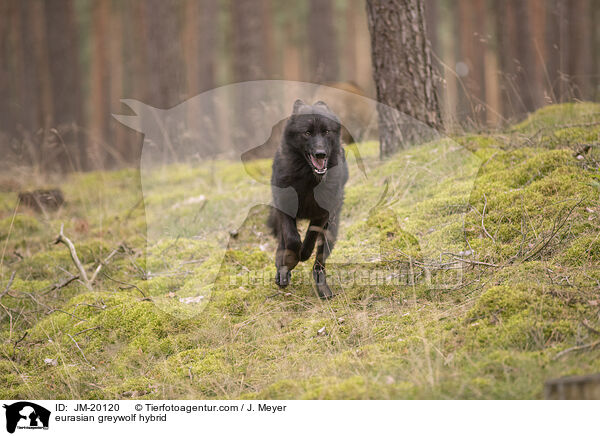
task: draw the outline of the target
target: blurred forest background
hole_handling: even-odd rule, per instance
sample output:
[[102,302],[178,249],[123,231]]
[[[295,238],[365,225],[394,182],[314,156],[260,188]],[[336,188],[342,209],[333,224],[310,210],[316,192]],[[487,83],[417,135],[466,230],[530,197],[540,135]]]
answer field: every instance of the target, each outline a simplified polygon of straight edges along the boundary
[[[374,98],[369,36],[364,0],[317,0],[293,1],[258,0],[0,0],[0,148],[5,166],[31,165],[43,171],[61,171],[133,166],[139,162],[141,136],[111,118],[111,113],[127,113],[119,99],[132,98],[159,108],[169,108],[204,91],[233,82],[262,79],[281,79],[322,83],[343,81],[355,83],[366,95]],[[545,104],[574,100],[599,100],[600,89],[600,0],[425,0],[427,32],[431,43],[446,128],[478,130],[498,128]]]

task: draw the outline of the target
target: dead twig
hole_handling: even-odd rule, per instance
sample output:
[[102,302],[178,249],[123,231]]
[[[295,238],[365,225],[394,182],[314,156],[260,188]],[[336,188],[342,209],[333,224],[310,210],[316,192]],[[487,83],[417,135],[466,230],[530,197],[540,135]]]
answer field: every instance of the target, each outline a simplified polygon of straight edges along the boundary
[[98,266],[92,275],[91,279],[90,277],[90,281],[92,284],[95,280],[102,267],[108,263],[112,258],[115,254],[117,254],[120,250],[124,249],[122,244],[118,244],[120,245],[110,253],[104,260],[100,262]]
[[76,336],[89,331],[95,330],[103,327],[101,326],[96,326],[94,327],[88,328],[78,332],[73,335],[74,336]]
[[484,222],[487,204],[487,198],[485,194],[485,192],[483,195],[485,203],[483,209],[481,222],[482,228],[485,234],[495,243],[495,239],[490,235],[485,226]]
[[589,349],[592,349],[599,345],[600,345],[600,340],[594,342],[593,343],[576,346],[566,349],[556,354],[556,356],[552,360],[556,360],[571,352],[577,351],[581,351]]
[[581,321],[581,324],[585,327],[591,332],[595,334],[600,335],[600,331],[590,325],[588,320],[585,319]]
[[78,349],[83,357],[83,358],[88,365],[93,369],[95,369],[95,367],[89,362],[84,353],[77,342],[74,338],[74,337],[69,334],[67,334],[75,344]]
[[79,272],[79,276],[74,276],[70,278],[73,279],[69,281],[65,285],[76,279],[80,279],[84,284],[88,290],[93,291],[93,287],[92,286],[103,266],[104,266],[121,250],[126,251],[123,242],[115,249],[102,261],[101,260],[89,279],[87,274],[78,256],[74,245],[71,240],[64,235],[64,224],[62,224],[59,234],[55,240],[54,244],[62,243],[68,247],[72,260]]
[[17,345],[25,339],[28,334],[28,331],[26,331],[21,338],[14,342],[13,347],[13,359],[16,353],[16,349]]
[[43,294],[44,295],[56,290],[58,290],[69,285],[69,284],[78,279],[79,279],[79,275],[72,275],[61,281],[50,286]]
[[51,310],[47,313],[50,314],[54,312],[58,312],[63,313],[72,317],[80,321],[86,322],[89,320],[84,319],[66,311],[59,309],[53,308],[55,309],[49,309]]
[[48,309],[48,314],[50,314],[54,312],[60,312],[65,314],[71,316],[71,317],[81,321],[87,322],[87,320],[68,312],[61,309],[53,308],[39,301],[34,297],[32,293],[23,292],[23,294],[27,296],[33,301],[40,306],[45,308]]
[[61,226],[60,232],[56,239],[55,238],[54,244],[62,243],[68,247],[72,260],[79,272],[79,276],[81,280],[88,289],[88,290],[93,291],[92,285],[83,266],[80,261],[77,254],[75,247],[71,240],[64,235],[64,223]]
[[[13,328],[13,318],[11,313],[10,312],[9,308],[8,308],[1,303],[0,302],[0,307],[4,310],[9,318],[9,339],[12,338]],[[5,318],[1,319],[4,320],[4,319]]]
[[101,274],[107,278],[112,281],[122,285],[129,286],[138,290],[142,295],[144,299],[147,299],[148,298],[142,290],[137,286],[133,284],[120,281],[113,278],[109,276],[105,273],[104,272]]
[[447,252],[445,252],[441,254],[449,255],[459,261],[465,263],[473,265],[477,265],[486,266],[497,268],[504,266],[491,263],[484,262],[466,259],[463,258],[455,254]]
[[583,199],[581,199],[568,210],[563,220],[559,219],[553,223],[553,228],[545,242],[536,248],[533,249],[520,261],[525,262],[534,257],[543,251],[556,236],[566,223],[574,210],[578,206],[582,203]]
[[1,295],[0,293],[0,298],[1,298],[8,293],[13,282],[16,274],[16,271],[13,271],[6,287],[3,293]]

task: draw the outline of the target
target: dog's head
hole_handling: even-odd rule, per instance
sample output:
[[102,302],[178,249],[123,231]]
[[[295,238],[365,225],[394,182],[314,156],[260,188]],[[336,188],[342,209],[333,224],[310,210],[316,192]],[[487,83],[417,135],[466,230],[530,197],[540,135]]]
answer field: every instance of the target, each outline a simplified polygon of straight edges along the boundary
[[319,177],[325,174],[330,165],[334,165],[341,148],[340,139],[341,124],[338,118],[323,101],[318,101],[313,105],[309,105],[300,100],[295,100],[293,112],[286,125],[284,142],[298,153],[303,156],[315,175]]

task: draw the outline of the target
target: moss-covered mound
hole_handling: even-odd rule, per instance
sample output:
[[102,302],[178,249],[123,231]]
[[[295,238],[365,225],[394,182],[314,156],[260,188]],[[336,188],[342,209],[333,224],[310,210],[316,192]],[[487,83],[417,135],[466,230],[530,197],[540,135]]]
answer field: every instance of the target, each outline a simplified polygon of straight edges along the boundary
[[[256,161],[244,170],[242,163],[214,162],[202,168],[178,164],[160,175],[143,197],[138,170],[73,175],[59,185],[68,201],[61,210],[39,214],[17,205],[17,193],[0,190],[0,398],[540,398],[546,378],[600,371],[600,350],[585,346],[597,342],[600,328],[600,104],[567,104],[543,108],[512,129],[497,134],[464,136],[436,141],[403,151],[381,163],[375,142],[357,146],[367,171],[361,171],[350,152],[351,171],[338,242],[329,263],[329,281],[340,295],[329,301],[318,301],[311,286],[309,262],[297,268],[290,287],[281,293],[273,283],[275,241],[264,224],[268,208],[251,202],[270,188],[247,173],[269,179],[270,161]],[[89,278],[99,268],[94,283],[86,287],[65,245],[53,243],[62,223]],[[224,231],[231,232],[224,254],[209,234]],[[234,226],[241,210],[250,210],[240,227]],[[186,226],[187,233],[175,236],[171,229]],[[208,290],[206,280],[215,276],[215,285]]]

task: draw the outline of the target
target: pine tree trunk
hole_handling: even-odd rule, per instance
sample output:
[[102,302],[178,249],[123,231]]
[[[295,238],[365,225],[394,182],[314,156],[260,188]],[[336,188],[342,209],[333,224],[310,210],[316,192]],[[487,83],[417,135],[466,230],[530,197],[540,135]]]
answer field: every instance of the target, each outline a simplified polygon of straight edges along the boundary
[[45,4],[45,23],[46,27],[50,74],[52,83],[53,99],[54,124],[60,133],[66,149],[62,149],[65,156],[60,156],[60,160],[64,162],[64,170],[82,170],[82,149],[78,129],[83,123],[81,78],[79,64],[79,42],[76,24],[75,9],[72,0],[56,0]]
[[199,93],[212,89],[216,86],[215,73],[216,63],[215,59],[217,36],[218,4],[217,0],[186,0],[183,34],[184,62],[186,70],[187,96],[192,97]]
[[233,56],[233,74],[235,82],[263,79],[265,75],[265,61],[262,31],[262,0],[246,0],[233,2],[232,6]]
[[459,104],[461,115],[469,120],[477,127],[486,119],[485,74],[484,54],[485,50],[482,41],[485,31],[485,6],[483,0],[459,0],[458,5],[458,26],[460,38],[460,49],[459,62],[462,62],[462,67],[456,69],[462,83],[459,94]]
[[422,138],[423,130],[415,128],[415,123],[409,122],[407,127],[407,116],[433,129],[440,129],[442,125],[439,103],[435,87],[435,78],[432,66],[430,47],[426,34],[423,0],[367,0],[367,13],[371,38],[373,71],[379,105],[378,106],[380,141],[380,153],[383,158],[410,144],[427,138]]
[[147,24],[146,30],[147,38],[148,84],[149,104],[164,109],[177,105],[185,95],[185,82],[179,31],[180,29],[178,3],[161,0],[146,0],[144,2]]
[[356,57],[357,61],[355,82],[370,96],[375,96],[375,88],[373,80],[371,56],[371,50],[370,37],[366,14],[366,9],[362,0],[356,0],[352,3],[356,9]]
[[[124,98],[123,91],[123,28],[124,26],[122,4],[117,2],[111,3],[110,37],[108,49],[110,70],[109,69],[110,85],[110,113],[119,113],[121,105],[120,99]],[[126,127],[120,123],[116,122],[111,116],[110,121],[110,131],[111,145],[115,150],[115,154],[113,157],[118,165],[122,166],[126,163],[129,153],[126,138]]]
[[592,68],[592,36],[591,25],[599,25],[596,23],[592,24],[590,19],[591,13],[591,7],[590,0],[570,0],[568,4],[569,18],[568,16],[569,36],[569,45],[568,50],[569,56],[568,71],[571,88],[571,96],[575,98],[585,100],[590,99],[592,92],[591,86]]
[[[0,104],[0,134],[5,133],[14,133],[13,129],[14,123],[13,111],[11,107],[18,99],[16,96],[12,95],[11,89],[15,89],[10,82],[13,75],[11,65],[15,63],[11,59],[11,45],[12,41],[10,35],[12,28],[10,21],[15,14],[11,12],[11,6],[7,1],[0,4],[0,58],[2,61],[0,64],[0,82],[3,84],[0,88],[0,100],[3,104]],[[4,153],[4,150],[0,148],[0,152]],[[1,148],[5,144],[0,144]]]
[[310,0],[309,4],[308,27],[309,61],[311,80],[318,82],[329,82],[339,80],[339,76],[338,53],[336,35],[334,24],[334,4],[333,0]]
[[346,4],[345,17],[344,46],[344,53],[343,76],[344,80],[356,82],[357,59],[357,47],[358,43],[357,38],[357,23],[358,19],[357,14],[357,6],[356,1],[350,1]]
[[90,80],[90,131],[88,148],[89,154],[89,160],[86,164],[87,169],[101,169],[105,167],[106,149],[108,133],[109,99],[108,52],[107,41],[109,18],[109,2],[98,0],[92,5],[92,31],[91,35],[92,41],[91,69]]
[[[233,74],[235,82],[239,82],[266,79],[265,56],[262,23],[263,17],[263,0],[246,0],[232,2],[233,59]],[[243,147],[248,147],[248,138],[251,138],[260,114],[258,110],[259,102],[262,97],[259,89],[247,83],[237,89],[234,103],[235,107],[236,129],[232,131],[235,146],[240,152]]]

